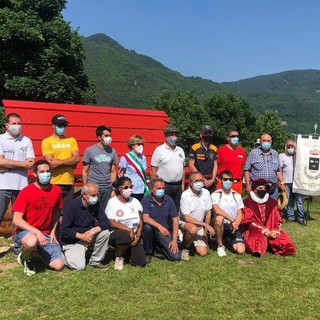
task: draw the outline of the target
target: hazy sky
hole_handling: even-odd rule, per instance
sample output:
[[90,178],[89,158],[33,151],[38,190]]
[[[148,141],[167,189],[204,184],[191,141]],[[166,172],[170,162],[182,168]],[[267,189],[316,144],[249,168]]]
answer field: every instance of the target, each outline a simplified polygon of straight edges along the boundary
[[63,12],[65,20],[70,21],[73,29],[79,28],[79,33],[85,37],[98,33],[104,33],[124,47],[153,58],[169,68],[187,76],[198,76],[218,82],[238,80],[264,74],[268,74],[297,69],[320,69],[319,49],[320,15],[320,0],[156,0],[68,0],[67,7]]

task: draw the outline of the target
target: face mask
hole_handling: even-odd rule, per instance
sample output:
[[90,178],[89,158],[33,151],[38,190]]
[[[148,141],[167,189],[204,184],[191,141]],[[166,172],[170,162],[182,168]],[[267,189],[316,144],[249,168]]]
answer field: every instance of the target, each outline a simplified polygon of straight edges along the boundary
[[9,131],[11,135],[16,136],[18,136],[19,135],[21,131],[21,127],[23,126],[19,125],[9,125],[9,127],[8,131]]
[[107,137],[103,139],[103,143],[106,147],[108,145],[112,142],[112,138],[111,137]]
[[46,185],[50,183],[51,173],[49,172],[45,172],[38,174],[38,182],[43,185]]
[[61,127],[55,126],[55,133],[59,136],[65,135],[64,134],[66,129],[67,128],[63,126]]
[[135,146],[134,151],[138,154],[142,154],[143,152],[143,145],[140,145],[136,147]]
[[293,148],[289,148],[288,150],[287,148],[287,153],[291,155],[293,155],[295,151],[295,149]]
[[166,139],[169,145],[175,146],[177,143],[177,137],[167,137],[167,139]]
[[239,140],[239,138],[237,137],[231,137],[231,144],[236,145],[238,144]]
[[165,194],[165,190],[163,189],[157,189],[155,192],[155,196],[158,198],[163,198],[164,194]]
[[89,199],[87,201],[88,205],[95,205],[98,201],[98,197],[89,197]]
[[256,193],[258,197],[262,199],[263,198],[264,198],[267,192],[266,190],[256,190]]
[[210,142],[212,138],[212,136],[202,136],[202,139],[206,142]]
[[203,182],[197,182],[193,183],[193,189],[198,192],[200,192],[202,190],[203,186]]
[[130,188],[122,190],[121,189],[122,196],[127,199],[130,198],[131,194],[132,196],[133,190]]
[[223,188],[226,190],[230,190],[232,185],[232,181],[226,180],[228,181],[222,181]]
[[268,151],[270,149],[271,145],[271,143],[265,142],[264,141],[261,145],[261,146],[264,151]]

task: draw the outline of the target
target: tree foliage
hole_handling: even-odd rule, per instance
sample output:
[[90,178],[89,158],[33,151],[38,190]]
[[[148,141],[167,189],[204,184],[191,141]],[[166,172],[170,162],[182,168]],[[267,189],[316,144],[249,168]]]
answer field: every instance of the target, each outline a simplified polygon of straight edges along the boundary
[[83,46],[83,39],[76,31],[72,31],[70,25],[62,19],[61,11],[65,6],[66,0],[7,0],[0,3],[0,97],[7,99],[75,103],[94,103],[96,99],[95,89],[84,72],[84,66],[85,52]]

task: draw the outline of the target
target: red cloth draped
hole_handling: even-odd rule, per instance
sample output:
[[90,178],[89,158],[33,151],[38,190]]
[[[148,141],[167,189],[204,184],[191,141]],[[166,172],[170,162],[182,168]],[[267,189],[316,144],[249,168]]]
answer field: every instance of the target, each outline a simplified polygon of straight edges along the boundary
[[[247,252],[253,254],[257,253],[262,257],[266,252],[268,245],[269,245],[273,253],[277,255],[291,255],[296,253],[296,250],[292,241],[288,234],[281,229],[282,218],[277,207],[277,203],[274,199],[270,198],[263,204],[259,204],[255,202],[250,198],[244,199],[243,219],[242,223],[245,227],[244,237]],[[274,239],[269,238],[262,233],[265,229],[269,229],[271,231],[275,231],[281,234]]]

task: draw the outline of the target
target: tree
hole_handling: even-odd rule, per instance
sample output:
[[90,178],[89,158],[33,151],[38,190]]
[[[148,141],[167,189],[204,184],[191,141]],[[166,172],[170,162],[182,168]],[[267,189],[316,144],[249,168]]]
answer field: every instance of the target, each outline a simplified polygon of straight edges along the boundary
[[237,97],[232,93],[228,93],[224,94],[220,93],[215,93],[204,101],[204,108],[206,111],[213,127],[214,131],[214,143],[218,146],[226,143],[228,131],[233,128],[237,128],[239,132],[241,144],[249,150],[253,146],[254,142],[257,138],[257,131],[255,125],[256,119],[248,102],[246,99]]
[[289,139],[289,136],[287,132],[286,132],[281,124],[281,121],[277,114],[272,110],[266,110],[263,115],[259,118],[257,119],[256,124],[259,134],[259,136],[264,133],[267,133],[271,135],[272,139],[272,148],[276,149],[278,151],[283,151],[285,146],[286,141]]
[[199,137],[200,129],[202,125],[210,123],[207,114],[203,106],[192,91],[187,93],[177,92],[172,99],[168,91],[164,91],[158,98],[154,99],[154,108],[158,110],[163,110],[169,115],[171,123],[178,128],[180,132],[179,139],[179,145],[188,153],[191,145],[200,139]]
[[66,4],[66,0],[2,0],[0,6],[0,98],[69,103],[95,103],[96,99],[95,89],[84,72],[84,66],[85,52],[83,46],[83,39],[76,31],[72,31],[70,25],[63,20],[61,13]]

